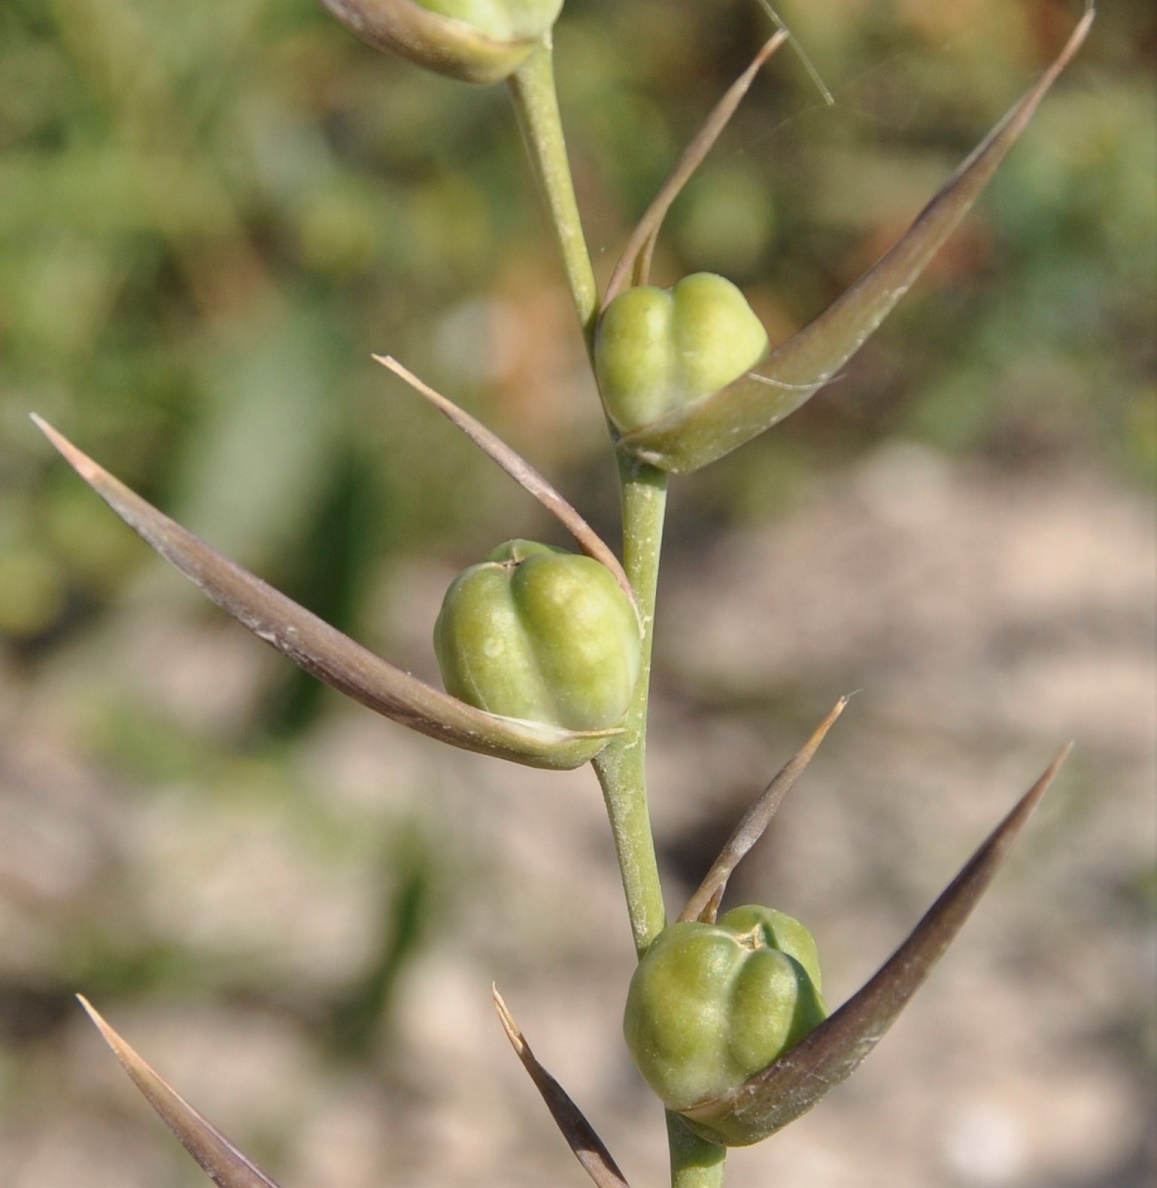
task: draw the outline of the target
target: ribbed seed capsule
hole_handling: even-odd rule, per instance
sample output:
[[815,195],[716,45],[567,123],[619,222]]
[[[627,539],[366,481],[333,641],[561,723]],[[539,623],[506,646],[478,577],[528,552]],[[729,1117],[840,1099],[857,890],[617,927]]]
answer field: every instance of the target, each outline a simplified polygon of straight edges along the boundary
[[564,0],[319,0],[344,25],[364,42],[431,70],[469,83],[490,84],[506,78],[518,68],[556,21]]
[[450,586],[435,626],[434,643],[446,690],[460,699],[495,714],[557,725],[572,730],[599,730],[616,725],[625,714],[638,679],[641,653],[640,629],[634,606],[609,570],[597,560],[533,542],[513,540],[494,550],[483,562],[464,571]]
[[600,391],[609,416],[623,433],[654,423],[681,406],[721,390],[755,366],[768,350],[767,334],[740,290],[724,277],[701,272],[684,278],[670,290],[645,285],[626,289],[609,304],[598,326],[595,344],[595,367]]
[[416,0],[421,6],[434,13],[460,21],[497,40],[504,41],[539,36],[554,24],[562,7],[563,0]]
[[805,928],[794,919],[770,908],[749,906],[732,909],[714,924],[679,922],[662,931],[640,961],[629,987],[624,1020],[624,1036],[640,1073],[667,1106],[675,1111],[687,1109],[737,1088],[801,1040],[826,1017],[815,944]]

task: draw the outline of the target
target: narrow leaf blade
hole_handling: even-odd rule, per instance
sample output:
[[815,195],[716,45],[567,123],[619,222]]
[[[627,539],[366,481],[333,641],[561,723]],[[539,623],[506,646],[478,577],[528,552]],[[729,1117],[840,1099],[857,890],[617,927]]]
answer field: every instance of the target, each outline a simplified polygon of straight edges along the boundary
[[1046,791],[1072,747],[1067,745],[981,846],[889,960],[850,1000],[782,1057],[733,1092],[682,1113],[687,1122],[707,1138],[743,1146],[764,1139],[804,1113],[857,1068],[892,1025],[958,933],[1007,856],[1015,840]]
[[332,687],[378,713],[419,732],[461,748],[540,768],[569,769],[589,761],[615,732],[572,732],[551,726],[491,715],[460,701],[388,663],[215,550],[134,493],[35,415],[33,420],[75,470],[121,519],[222,609],[271,646]]
[[127,1073],[149,1103],[194,1159],[219,1188],[278,1188],[277,1184],[241,1152],[152,1069],[126,1041],[113,1029],[83,996],[78,996],[80,1002]]
[[874,332],[923,271],[936,252],[968,212],[1029,123],[1041,101],[1087,37],[1095,13],[1090,6],[1063,49],[1035,86],[1012,108],[917,217],[903,238],[845,293],[811,323],[772,352],[760,366],[721,391],[674,412],[662,420],[622,436],[619,447],[645,462],[671,472],[691,472],[731,452],[795,411],[830,380]]

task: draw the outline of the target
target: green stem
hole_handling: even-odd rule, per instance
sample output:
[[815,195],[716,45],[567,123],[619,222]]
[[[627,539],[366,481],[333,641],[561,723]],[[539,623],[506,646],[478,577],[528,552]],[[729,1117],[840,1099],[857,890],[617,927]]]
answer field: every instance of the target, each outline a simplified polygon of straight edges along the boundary
[[636,949],[640,957],[665,924],[666,919],[648,810],[645,763],[647,716],[655,603],[668,479],[663,472],[619,456],[623,519],[624,566],[635,595],[643,627],[642,665],[635,695],[624,722],[625,732],[609,744],[593,761],[605,798],[625,890],[629,918]]
[[[635,696],[624,723],[626,732],[607,746],[592,762],[603,790],[617,852],[636,950],[640,958],[666,923],[666,919],[649,816],[645,764],[649,692],[655,608],[667,490],[667,474],[619,454],[623,518],[624,566],[635,594],[643,626],[642,666]],[[675,1114],[667,1113],[672,1188],[722,1188],[726,1150],[699,1138]]]
[[[666,476],[661,472],[624,461],[620,469],[623,509],[624,566],[636,596],[644,627],[643,662],[635,697],[625,721],[625,732],[600,754],[594,764],[603,789],[626,894],[628,913],[637,951],[641,954],[666,923],[646,797],[645,746],[652,627],[666,497]],[[535,173],[539,181],[579,320],[590,345],[598,312],[598,295],[575,196],[554,84],[551,41],[548,35],[508,82]]]
[[[667,923],[649,815],[645,763],[653,629],[667,490],[667,474],[622,455],[618,456],[622,503],[624,567],[636,598],[643,629],[643,650],[639,682],[621,734],[592,761],[604,795],[622,878],[630,925],[637,953],[640,957]],[[598,293],[575,196],[554,83],[550,34],[508,81],[533,168],[541,188],[575,308],[590,352],[598,315]],[[668,1114],[672,1188],[722,1188],[726,1150],[697,1138],[676,1115]]]
[[563,134],[554,79],[551,35],[547,33],[537,48],[508,80],[516,111],[534,170],[542,191],[574,304],[588,344],[592,341],[598,310],[598,292],[582,226]]
[[666,1115],[671,1163],[671,1188],[721,1188],[724,1180],[726,1149],[696,1136],[675,1113],[668,1111]]

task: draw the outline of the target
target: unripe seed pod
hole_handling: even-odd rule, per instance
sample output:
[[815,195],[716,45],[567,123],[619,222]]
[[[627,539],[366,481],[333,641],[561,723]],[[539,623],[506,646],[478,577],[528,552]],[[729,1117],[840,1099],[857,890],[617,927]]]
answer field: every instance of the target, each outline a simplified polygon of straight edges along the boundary
[[434,13],[460,21],[499,41],[538,37],[554,24],[562,7],[563,0],[416,0],[421,6]]
[[556,21],[564,0],[320,0],[341,23],[366,43],[426,68],[466,82],[485,84],[499,81],[514,73]]
[[635,608],[608,568],[594,559],[529,541],[513,540],[492,551],[484,562],[464,570],[448,589],[434,631],[435,648],[446,690],[465,702],[498,715],[557,725],[572,730],[600,730],[616,725],[625,714],[638,679],[641,659],[641,632]]
[[826,1017],[814,941],[799,922],[773,909],[751,906],[733,909],[715,923],[679,922],[661,932],[640,961],[629,987],[624,1020],[625,1039],[641,1075],[670,1109],[685,1110],[734,1090],[791,1048]]
[[769,348],[767,334],[740,290],[724,277],[700,272],[684,278],[669,291],[652,286],[636,286],[621,292],[606,309],[597,330],[594,356],[597,379],[607,412],[616,426],[625,433],[654,423],[681,406],[722,390],[757,364]]

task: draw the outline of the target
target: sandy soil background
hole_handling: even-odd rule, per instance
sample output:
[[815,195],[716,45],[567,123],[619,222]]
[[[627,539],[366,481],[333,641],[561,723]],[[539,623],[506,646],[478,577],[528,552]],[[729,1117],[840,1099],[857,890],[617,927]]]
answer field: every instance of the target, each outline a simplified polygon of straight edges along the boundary
[[[204,1182],[125,1080],[67,993],[84,989],[140,1052],[289,1188],[462,1188],[585,1183],[501,1035],[489,1001],[496,980],[537,1052],[589,1114],[635,1186],[665,1183],[661,1114],[630,1066],[619,1039],[620,1010],[632,959],[600,797],[589,771],[554,777],[443,750],[357,708],[335,705],[322,726],[275,761],[237,747],[234,732],[280,660],[182,597],[151,601],[153,585],[179,582],[154,572],[111,628],[71,650],[32,688],[13,670],[0,681],[0,1011],[7,1037],[1,1058],[0,1182],[10,1188],[155,1188]],[[744,805],[841,693],[862,689],[732,890],[730,902],[767,901],[805,919],[820,942],[829,1001],[842,1002],[895,946],[992,825],[1070,737],[1078,748],[988,898],[914,1004],[861,1071],[786,1133],[732,1157],[729,1185],[804,1188],[1139,1188],[1153,1182],[1154,934],[1155,539],[1152,506],[1091,470],[997,472],[895,443],[813,491],[779,522],[673,552],[660,605],[660,665],[651,758],[655,823],[674,910]],[[421,936],[399,967],[367,1060],[343,1058],[332,1023],[382,946],[383,904],[396,906],[406,881],[425,890]],[[77,725],[124,698],[179,723],[215,760],[158,759],[148,778],[126,778],[84,747]],[[394,580],[382,602],[407,663],[430,675],[426,638],[449,572],[427,562]],[[125,992],[85,956],[98,947],[151,974],[152,990]],[[147,735],[147,713],[127,715]]]

